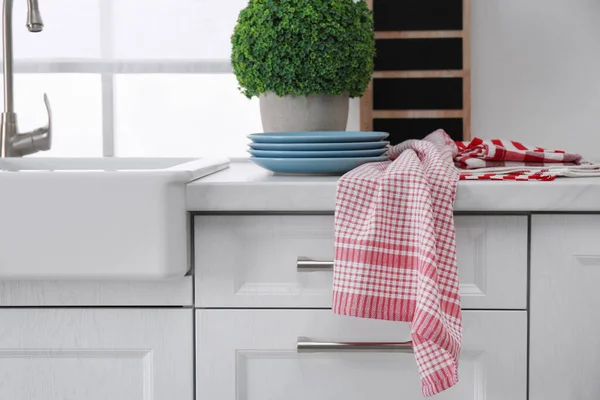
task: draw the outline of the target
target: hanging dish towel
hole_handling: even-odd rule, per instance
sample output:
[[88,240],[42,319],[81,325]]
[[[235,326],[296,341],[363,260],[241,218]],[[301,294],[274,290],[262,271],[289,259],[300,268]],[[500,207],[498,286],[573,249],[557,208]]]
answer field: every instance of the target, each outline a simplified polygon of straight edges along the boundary
[[527,181],[531,180],[550,181],[560,177],[585,177],[600,176],[600,165],[582,161],[581,155],[560,150],[549,150],[538,147],[526,146],[519,142],[499,139],[489,140],[475,138],[469,142],[456,142],[458,152],[454,160],[457,167],[461,169],[460,174],[460,180],[508,180]]
[[423,140],[409,140],[388,149],[392,161],[366,164],[344,175],[338,183],[335,224],[335,252],[333,298],[333,311],[338,314],[357,317],[411,322],[411,333],[414,351],[422,383],[422,391],[425,396],[432,396],[458,383],[458,362],[462,338],[462,325],[453,215],[453,206],[459,174],[453,163],[457,147],[444,131],[438,130]]

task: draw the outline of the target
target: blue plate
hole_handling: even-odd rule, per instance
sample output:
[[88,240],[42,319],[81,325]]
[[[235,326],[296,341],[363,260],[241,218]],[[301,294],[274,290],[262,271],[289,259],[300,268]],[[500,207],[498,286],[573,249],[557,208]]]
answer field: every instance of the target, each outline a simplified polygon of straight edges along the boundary
[[329,143],[249,143],[249,147],[253,149],[260,150],[287,151],[330,151],[353,150],[380,149],[386,147],[391,142],[385,141],[377,141],[373,142],[351,142]]
[[247,137],[257,143],[326,143],[349,142],[371,142],[386,139],[390,133],[380,132],[358,132],[336,131],[324,131],[320,132],[286,132],[272,133],[252,134]]
[[341,175],[365,163],[386,161],[390,158],[386,156],[378,157],[342,158],[259,158],[251,157],[250,161],[266,169],[278,174],[305,175]]
[[361,150],[331,151],[276,151],[254,150],[248,150],[249,153],[256,157],[273,158],[335,158],[344,157],[348,158],[365,157],[373,157],[380,156],[388,150],[384,147],[383,149]]

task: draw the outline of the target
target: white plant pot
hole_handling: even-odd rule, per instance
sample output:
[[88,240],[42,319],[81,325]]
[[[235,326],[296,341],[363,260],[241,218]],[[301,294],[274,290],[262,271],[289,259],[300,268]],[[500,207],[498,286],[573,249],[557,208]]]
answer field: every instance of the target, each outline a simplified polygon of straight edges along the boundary
[[306,97],[300,96],[291,96],[279,97],[273,93],[265,93],[260,96],[260,106],[262,123],[264,132],[286,132],[309,131],[346,131],[349,109],[349,94],[339,96],[325,95],[314,95]]

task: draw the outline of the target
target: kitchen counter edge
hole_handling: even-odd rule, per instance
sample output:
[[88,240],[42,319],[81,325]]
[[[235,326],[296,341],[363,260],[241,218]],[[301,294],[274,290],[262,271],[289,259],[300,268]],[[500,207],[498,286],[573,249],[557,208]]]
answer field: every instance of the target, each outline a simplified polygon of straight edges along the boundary
[[[277,176],[246,161],[233,159],[229,168],[189,183],[186,192],[187,211],[194,212],[333,212],[335,208],[335,200],[338,177]],[[560,178],[552,182],[478,181],[459,181],[455,202],[455,211],[469,213],[528,212],[578,212],[600,213],[600,178]]]

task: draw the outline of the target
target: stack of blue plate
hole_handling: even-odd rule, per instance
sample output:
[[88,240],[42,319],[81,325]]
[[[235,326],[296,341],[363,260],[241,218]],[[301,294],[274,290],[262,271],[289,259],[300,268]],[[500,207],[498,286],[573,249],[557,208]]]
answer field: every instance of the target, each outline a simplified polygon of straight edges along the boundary
[[249,152],[253,156],[249,159],[254,163],[270,171],[281,174],[322,175],[336,175],[343,174],[365,163],[387,161],[388,157],[386,153],[389,142],[384,141],[390,134],[383,132],[349,132],[325,131],[323,132],[291,132],[252,134],[248,136],[252,141]]

